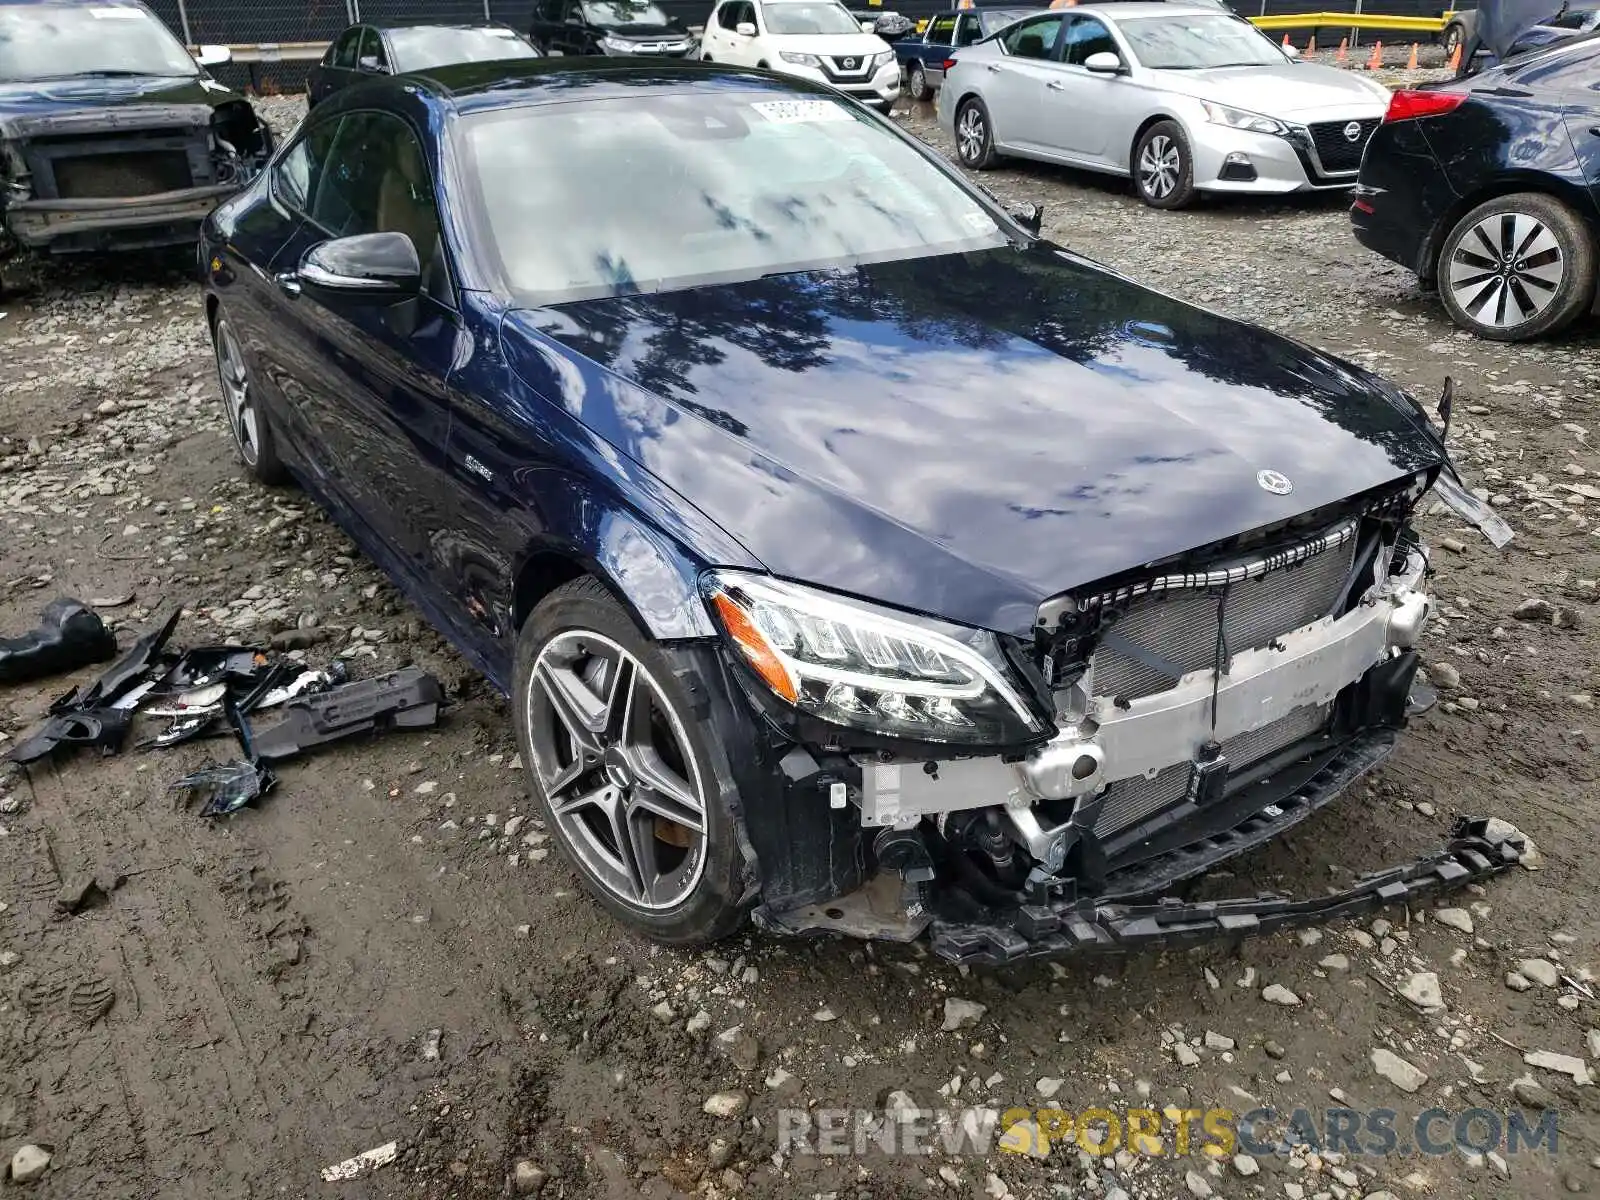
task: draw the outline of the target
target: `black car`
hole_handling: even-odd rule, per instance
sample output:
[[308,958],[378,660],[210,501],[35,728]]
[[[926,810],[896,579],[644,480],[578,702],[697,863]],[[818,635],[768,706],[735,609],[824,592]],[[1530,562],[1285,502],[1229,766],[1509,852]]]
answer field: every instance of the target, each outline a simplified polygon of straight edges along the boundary
[[1455,323],[1485,338],[1509,341],[1528,339],[1565,328],[1595,305],[1600,235],[1600,36],[1591,35],[1523,55],[1466,79],[1435,87],[1395,92],[1386,117],[1367,144],[1351,213],[1356,238],[1364,245],[1415,272],[1424,285],[1436,284],[1444,307]]
[[650,0],[539,0],[530,34],[534,42],[550,54],[584,56],[633,56],[674,59],[692,56],[698,48],[697,40],[681,25]]
[[444,65],[539,57],[539,51],[520,34],[510,28],[493,25],[435,25],[376,26],[363,24],[349,27],[338,36],[308,78],[308,101],[313,107],[341,88],[373,77],[429,70]]
[[690,945],[730,933],[750,914],[774,930],[931,939],[939,954],[970,961],[1237,934],[1348,912],[1514,864],[1514,847],[1491,832],[1328,897],[1128,908],[1299,823],[1388,756],[1412,709],[1426,557],[1409,517],[1448,466],[1442,443],[1412,399],[1363,368],[1141,287],[1037,236],[926,146],[828,86],[713,64],[591,60],[461,67],[350,89],[313,111],[269,173],[209,221],[200,250],[207,318],[237,452],[257,480],[297,479],[512,703],[523,762],[558,843],[598,900],[650,937]]
[[274,147],[270,133],[247,100],[216,82],[203,67],[228,61],[225,47],[201,47],[198,62],[148,9],[134,0],[0,0],[0,254],[17,247],[46,254],[192,245],[201,221],[218,203],[256,176]]

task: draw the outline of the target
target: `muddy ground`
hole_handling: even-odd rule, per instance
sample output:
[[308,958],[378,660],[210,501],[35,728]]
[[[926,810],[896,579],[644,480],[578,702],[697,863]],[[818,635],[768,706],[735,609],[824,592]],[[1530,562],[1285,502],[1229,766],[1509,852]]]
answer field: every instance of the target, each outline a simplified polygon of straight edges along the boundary
[[[13,273],[0,324],[0,632],[21,633],[54,595],[106,602],[124,646],[171,605],[183,605],[182,645],[312,630],[311,662],[346,656],[357,675],[412,661],[439,673],[455,702],[438,730],[343,746],[282,770],[280,787],[256,808],[214,823],[174,804],[168,783],[227,744],[71,758],[0,788],[0,1155],[34,1143],[53,1155],[40,1180],[0,1190],[52,1197],[489,1197],[536,1190],[546,1197],[1141,1197],[1537,1196],[1600,1191],[1598,1089],[1522,1059],[1531,1050],[1600,1059],[1591,971],[1600,965],[1596,879],[1596,580],[1600,575],[1600,323],[1536,347],[1497,347],[1455,331],[1408,277],[1352,243],[1342,199],[1215,204],[1177,216],[1143,209],[1119,182],[1024,165],[985,177],[1001,195],[1044,203],[1048,234],[1159,288],[1281,330],[1376,367],[1425,398],[1457,379],[1456,456],[1518,534],[1504,554],[1446,514],[1425,517],[1443,610],[1425,645],[1446,703],[1421,720],[1382,775],[1207,887],[1213,894],[1279,888],[1310,895],[1440,842],[1458,815],[1496,813],[1534,837],[1544,862],[1453,900],[1468,919],[1399,909],[1372,923],[1180,954],[960,972],[911,947],[740,936],[711,954],[666,953],[628,935],[586,900],[532,815],[503,704],[299,492],[244,484],[231,456],[188,262],[138,259]],[[777,1154],[780,1107],[1038,1106],[1066,1108],[1390,1107],[1407,1120],[1425,1108],[1559,1110],[1556,1153],[1134,1159],[1059,1147],[1043,1161],[1008,1153],[822,1157]],[[0,730],[15,740],[73,679],[0,689]],[[84,873],[126,877],[102,903],[65,917],[55,899]],[[323,1183],[320,1169],[394,1141],[398,1158],[349,1182]],[[1428,1076],[1412,1094],[1374,1071],[1372,1051],[1388,1049]],[[974,1025],[943,1031],[950,998],[985,1006]],[[1405,995],[1436,973],[1443,1007],[1423,1013]],[[707,1099],[728,1092],[729,1117],[707,1115]],[[1547,600],[1530,621],[1512,615],[1527,598]],[[925,111],[902,120],[937,139]]]

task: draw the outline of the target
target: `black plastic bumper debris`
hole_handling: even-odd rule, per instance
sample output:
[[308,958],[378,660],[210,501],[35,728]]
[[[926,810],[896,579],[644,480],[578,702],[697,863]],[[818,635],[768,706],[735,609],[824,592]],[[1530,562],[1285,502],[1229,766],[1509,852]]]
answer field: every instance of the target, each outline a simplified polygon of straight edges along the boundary
[[16,744],[4,757],[3,761],[26,765],[48,756],[61,747],[80,748],[86,746],[98,747],[106,756],[119,751],[134,714],[129,710],[106,707],[96,709],[68,711],[49,716],[44,723]]
[[1520,833],[1502,823],[1481,818],[1459,821],[1448,844],[1411,862],[1366,876],[1349,889],[1300,902],[1277,894],[1199,903],[1165,899],[1149,904],[1029,906],[1016,910],[1009,921],[949,923],[935,920],[931,930],[932,949],[942,957],[955,962],[995,964],[1035,957],[1054,957],[1087,952],[1114,952],[1177,947],[1218,939],[1237,939],[1350,917],[1391,904],[1407,902],[1424,894],[1448,890],[1501,873],[1519,863],[1526,844]]
[[0,684],[19,683],[73,670],[86,665],[111,659],[116,655],[116,640],[97,613],[79,601],[71,598],[60,598],[51,602],[44,610],[37,628],[17,638],[0,638]]
[[382,676],[345,684],[319,694],[298,697],[283,705],[284,718],[278,724],[255,733],[255,749],[261,760],[271,762],[295,757],[325,744],[364,734],[385,732],[393,729],[422,728],[434,725],[446,700],[438,679],[418,668],[408,668]]

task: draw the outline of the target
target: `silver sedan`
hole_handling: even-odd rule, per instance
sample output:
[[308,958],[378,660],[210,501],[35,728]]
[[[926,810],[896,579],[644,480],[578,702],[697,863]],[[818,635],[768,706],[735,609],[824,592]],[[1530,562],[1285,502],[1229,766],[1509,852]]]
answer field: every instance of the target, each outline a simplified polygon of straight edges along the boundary
[[1298,61],[1241,18],[1205,5],[1135,1],[1046,11],[1016,22],[995,36],[957,51],[937,101],[938,120],[955,141],[960,162],[982,170],[1005,154],[1130,176],[1143,200],[1159,208],[1182,208],[1199,192],[1274,193],[1353,187],[1367,139],[1387,111],[1388,89],[1352,72]]

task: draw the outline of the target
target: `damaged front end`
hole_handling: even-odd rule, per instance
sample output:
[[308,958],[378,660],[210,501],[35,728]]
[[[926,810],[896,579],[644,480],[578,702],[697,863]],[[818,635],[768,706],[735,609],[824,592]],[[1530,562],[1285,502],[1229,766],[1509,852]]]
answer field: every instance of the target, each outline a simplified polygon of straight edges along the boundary
[[97,252],[193,244],[202,221],[219,204],[260,174],[273,150],[272,136],[247,100],[235,97],[215,103],[143,103],[81,108],[0,119],[0,239],[40,253]]
[[1432,480],[1427,475],[1054,598],[1041,604],[1032,642],[980,634],[961,640],[910,620],[874,620],[794,601],[786,587],[719,573],[708,589],[713,610],[735,648],[725,668],[759,712],[761,759],[738,781],[763,893],[756,920],[789,933],[839,932],[905,941],[928,935],[936,952],[950,960],[983,962],[1246,934],[1329,919],[1495,873],[1518,861],[1521,837],[1501,824],[1464,826],[1440,852],[1364,879],[1348,891],[1303,902],[1260,896],[1195,906],[1171,897],[1177,885],[1291,828],[1387,758],[1409,716],[1432,702],[1415,683],[1417,642],[1431,609],[1423,587],[1428,555],[1409,525],[1410,511]]

